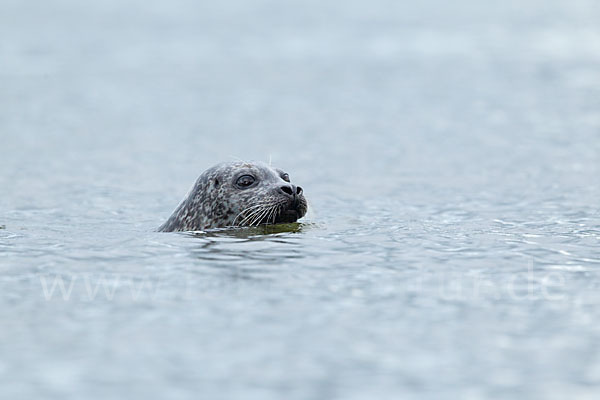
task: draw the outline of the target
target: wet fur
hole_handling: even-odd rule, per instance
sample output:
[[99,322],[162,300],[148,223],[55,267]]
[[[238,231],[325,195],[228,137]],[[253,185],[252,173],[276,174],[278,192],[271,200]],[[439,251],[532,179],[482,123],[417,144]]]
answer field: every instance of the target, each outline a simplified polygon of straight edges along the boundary
[[[178,231],[195,231],[214,228],[241,226],[254,226],[262,224],[281,222],[285,220],[285,213],[289,211],[291,206],[290,199],[279,191],[279,187],[291,184],[282,179],[283,171],[262,163],[231,162],[219,164],[209,169],[200,175],[191,191],[168,219],[158,230],[163,232]],[[235,186],[235,180],[242,174],[251,174],[257,177],[259,183],[255,186],[244,189],[240,189]],[[305,215],[308,207],[305,197],[302,193],[297,196],[296,211],[299,219]]]

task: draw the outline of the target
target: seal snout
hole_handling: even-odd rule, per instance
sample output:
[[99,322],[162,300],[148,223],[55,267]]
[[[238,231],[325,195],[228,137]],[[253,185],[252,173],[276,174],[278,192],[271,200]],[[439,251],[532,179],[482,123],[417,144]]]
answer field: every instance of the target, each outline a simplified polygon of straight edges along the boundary
[[285,194],[289,196],[295,197],[301,195],[303,191],[301,187],[293,185],[294,184],[290,184],[288,185],[284,185],[280,187],[280,191]]
[[301,187],[291,184],[287,184],[289,185],[284,185],[280,186],[279,190],[290,202],[290,210],[298,210],[300,202],[300,196],[302,196],[303,189]]
[[303,195],[303,190],[301,187],[290,184],[279,186],[279,193],[287,199],[287,206],[279,214],[276,222],[295,222],[305,214],[305,201]]

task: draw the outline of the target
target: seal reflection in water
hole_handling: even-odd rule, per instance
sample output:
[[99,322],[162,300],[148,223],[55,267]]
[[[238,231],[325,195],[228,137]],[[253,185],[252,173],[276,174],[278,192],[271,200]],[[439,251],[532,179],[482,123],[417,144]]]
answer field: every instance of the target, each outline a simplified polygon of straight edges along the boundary
[[190,192],[169,218],[158,230],[163,232],[180,231],[196,231],[211,228],[234,227],[295,222],[306,214],[308,206],[301,187],[293,185],[290,181],[289,175],[281,170],[262,163],[231,162],[219,164],[202,173]]

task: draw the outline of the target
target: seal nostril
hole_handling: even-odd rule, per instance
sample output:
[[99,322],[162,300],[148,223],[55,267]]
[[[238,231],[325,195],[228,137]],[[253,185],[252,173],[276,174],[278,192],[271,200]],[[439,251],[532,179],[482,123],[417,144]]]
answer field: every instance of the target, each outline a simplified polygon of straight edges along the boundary
[[298,195],[302,194],[303,190],[302,188],[298,186],[296,190],[296,194]]
[[285,193],[291,196],[293,195],[293,192],[291,187],[289,186],[281,186],[281,188],[280,189]]

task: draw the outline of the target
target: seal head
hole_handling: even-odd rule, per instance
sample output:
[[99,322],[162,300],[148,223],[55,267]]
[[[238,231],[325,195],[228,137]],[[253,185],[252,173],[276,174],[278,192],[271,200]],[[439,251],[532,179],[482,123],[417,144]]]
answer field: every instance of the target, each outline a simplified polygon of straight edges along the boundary
[[212,228],[247,226],[295,222],[306,214],[308,206],[301,187],[292,184],[288,174],[283,171],[262,163],[231,162],[216,165],[200,175],[191,191],[159,230],[164,232],[177,231],[194,231]]

